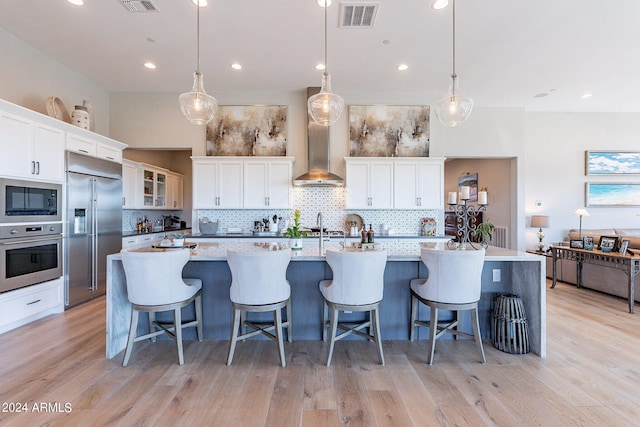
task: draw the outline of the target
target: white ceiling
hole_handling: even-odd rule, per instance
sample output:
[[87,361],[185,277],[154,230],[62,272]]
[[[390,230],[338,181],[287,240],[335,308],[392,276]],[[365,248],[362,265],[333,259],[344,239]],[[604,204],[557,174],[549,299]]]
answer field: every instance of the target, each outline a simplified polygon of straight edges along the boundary
[[[476,106],[521,107],[538,111],[599,111],[640,112],[640,0],[457,0],[457,70],[461,91],[475,99]],[[190,0],[153,0],[160,12],[131,13],[116,0],[86,0],[83,7],[72,6],[65,0],[0,0],[0,27],[110,91],[188,92],[196,65],[196,9]],[[209,5],[201,10],[201,67],[207,93],[247,91],[293,91],[320,85],[321,73],[313,67],[324,59],[323,9],[313,0],[209,0]],[[374,29],[338,29],[339,0],[329,8],[329,67],[335,93],[424,93],[425,103],[433,103],[446,92],[451,66],[451,7],[438,12],[430,8],[431,0],[377,0],[380,5]],[[150,72],[142,64],[151,59],[159,68]],[[241,71],[231,70],[230,64],[236,61],[244,65]],[[403,73],[395,69],[401,62],[410,65]],[[581,98],[586,91],[594,94],[590,99]],[[547,97],[535,98],[534,94],[549,93]]]

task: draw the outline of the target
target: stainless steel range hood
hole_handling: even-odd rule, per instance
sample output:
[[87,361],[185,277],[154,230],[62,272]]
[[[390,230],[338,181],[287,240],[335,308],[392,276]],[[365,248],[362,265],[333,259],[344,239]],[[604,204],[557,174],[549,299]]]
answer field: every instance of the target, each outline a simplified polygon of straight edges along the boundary
[[[330,172],[329,173],[330,158],[329,156],[330,128],[318,125],[307,114],[308,144],[308,172],[294,179],[293,184],[297,186],[339,186],[344,185],[344,179]],[[307,99],[320,91],[320,87],[311,87],[307,89]]]

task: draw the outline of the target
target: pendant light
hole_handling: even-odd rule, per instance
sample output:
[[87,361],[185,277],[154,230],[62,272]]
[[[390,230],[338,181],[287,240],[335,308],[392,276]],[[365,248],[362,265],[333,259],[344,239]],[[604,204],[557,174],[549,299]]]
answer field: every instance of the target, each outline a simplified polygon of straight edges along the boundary
[[459,91],[458,82],[458,77],[455,70],[455,27],[455,0],[452,0],[453,30],[453,64],[452,73],[450,77],[450,83],[448,92],[436,104],[436,115],[441,123],[448,127],[454,127],[466,121],[470,115],[473,107],[473,99],[466,97]]
[[324,53],[324,62],[325,68],[323,73],[321,89],[319,93],[308,98],[308,111],[313,121],[322,126],[330,126],[336,123],[341,115],[344,108],[344,99],[331,91],[331,77],[328,72],[327,57],[327,9],[331,0],[319,0],[318,4],[324,7],[324,44],[325,48]]
[[196,2],[197,14],[197,64],[194,76],[193,86],[190,92],[183,93],[179,97],[180,108],[185,116],[192,124],[199,125],[205,124],[212,120],[216,112],[218,104],[216,99],[205,92],[203,84],[203,77],[200,71],[200,17],[200,5]]

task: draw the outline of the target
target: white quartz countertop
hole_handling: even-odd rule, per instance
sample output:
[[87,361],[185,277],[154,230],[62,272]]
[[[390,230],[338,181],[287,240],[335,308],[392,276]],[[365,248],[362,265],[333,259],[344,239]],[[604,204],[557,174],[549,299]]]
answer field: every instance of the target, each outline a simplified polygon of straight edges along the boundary
[[[292,250],[288,247],[288,242],[224,242],[199,242],[195,241],[191,242],[187,239],[186,243],[197,243],[196,247],[191,250],[191,261],[225,261],[228,250],[244,252],[283,250],[291,250],[292,254],[292,261],[325,261],[324,253],[320,253],[318,242],[306,242],[301,250]],[[388,261],[420,261],[420,252],[422,247],[444,247],[442,243],[416,242],[408,240],[381,242],[376,243],[376,249],[388,250]],[[542,262],[545,258],[539,255],[489,246],[487,251],[485,259],[489,261],[533,261]],[[337,241],[325,242],[324,250],[345,250]],[[141,251],[163,251],[180,249],[154,249],[149,247],[136,250]],[[111,257],[119,257],[119,254],[115,254]],[[354,249],[359,251],[362,249]]]

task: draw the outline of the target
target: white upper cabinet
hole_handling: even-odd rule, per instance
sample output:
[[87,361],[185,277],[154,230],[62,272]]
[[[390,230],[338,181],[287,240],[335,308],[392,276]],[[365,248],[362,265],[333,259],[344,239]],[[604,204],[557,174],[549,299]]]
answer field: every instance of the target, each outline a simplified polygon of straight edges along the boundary
[[210,158],[193,158],[193,209],[227,209],[242,208],[243,200],[243,162],[239,159],[232,159]]
[[346,158],[346,209],[442,209],[444,205],[443,191],[444,179],[444,158]]
[[346,204],[346,209],[389,209],[393,208],[393,184],[394,180],[392,160],[377,160],[366,158],[346,158],[346,191],[347,195]]
[[179,210],[183,209],[183,191],[184,179],[182,175],[176,173],[170,172],[167,176],[167,209],[172,210],[172,209]]
[[147,209],[163,209],[167,208],[166,198],[167,192],[167,171],[147,164],[141,164],[140,168],[142,176],[142,185],[143,189],[142,202],[142,208]]
[[64,159],[65,135],[63,131],[11,113],[0,111],[0,164],[0,175],[46,181],[63,182],[64,178]]
[[444,178],[443,173],[443,158],[422,158],[418,159],[396,159],[394,162],[394,209],[442,209],[444,206],[443,187]]
[[247,209],[278,208],[290,208],[290,193],[292,178],[292,170],[293,158],[268,158],[270,159],[250,160],[244,160],[244,200],[243,207]]
[[140,202],[138,197],[141,192],[138,181],[138,164],[135,162],[123,160],[122,167],[123,165],[122,178],[122,205],[123,209],[136,209],[140,208]]
[[193,163],[193,209],[242,209],[289,208],[292,177],[293,157],[192,157]]
[[122,150],[127,146],[114,140],[110,140],[97,134],[92,134],[87,131],[83,131],[88,133],[88,135],[76,133],[67,132],[66,141],[66,147],[67,151],[71,151],[111,161],[118,163],[122,163]]
[[179,210],[183,209],[183,184],[184,180],[182,175],[159,167],[124,159],[123,162],[123,209],[148,209],[171,210]]

